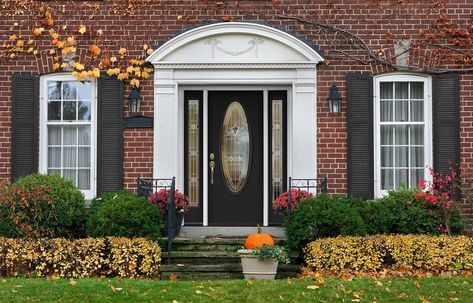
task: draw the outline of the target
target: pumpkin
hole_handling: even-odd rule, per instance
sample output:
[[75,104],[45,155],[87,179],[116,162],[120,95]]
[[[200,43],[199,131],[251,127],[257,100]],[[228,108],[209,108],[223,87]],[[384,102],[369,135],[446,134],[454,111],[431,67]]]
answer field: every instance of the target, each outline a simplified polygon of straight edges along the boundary
[[246,239],[245,244],[245,248],[248,249],[261,249],[262,245],[274,246],[274,241],[271,235],[264,233],[262,233],[262,230],[260,226],[258,226],[258,232],[256,233],[250,234]]

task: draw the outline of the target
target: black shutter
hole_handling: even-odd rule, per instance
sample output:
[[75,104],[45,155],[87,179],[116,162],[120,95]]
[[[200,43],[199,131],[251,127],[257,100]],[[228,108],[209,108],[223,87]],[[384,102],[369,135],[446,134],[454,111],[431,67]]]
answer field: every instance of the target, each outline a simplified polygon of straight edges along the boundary
[[448,172],[451,165],[455,165],[460,163],[460,116],[459,75],[456,73],[446,73],[446,74],[433,75],[433,152],[434,170],[444,173]]
[[348,164],[347,168],[348,190],[348,196],[361,197],[365,199],[374,199],[374,166],[373,135],[373,81],[371,75],[363,73],[347,73],[347,140]]
[[101,75],[98,81],[98,110],[97,143],[97,196],[104,192],[113,192],[123,189],[123,171],[124,151],[123,128],[124,130],[123,110],[124,88],[122,82],[113,77],[106,75]]
[[22,73],[14,73],[12,80],[12,94],[11,147],[11,178],[13,182],[20,177],[30,174],[38,172],[39,151],[39,78],[37,75]]

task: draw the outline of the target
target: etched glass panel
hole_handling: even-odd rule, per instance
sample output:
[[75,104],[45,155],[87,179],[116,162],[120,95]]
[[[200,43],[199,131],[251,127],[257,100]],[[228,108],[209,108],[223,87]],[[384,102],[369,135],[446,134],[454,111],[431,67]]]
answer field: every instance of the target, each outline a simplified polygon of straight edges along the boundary
[[230,104],[225,113],[221,135],[220,145],[221,157],[221,162],[223,170],[224,178],[227,187],[231,192],[236,194],[240,192],[245,185],[248,174],[250,159],[250,136],[247,116],[242,106],[239,102],[235,101]]
[[281,195],[284,189],[283,187],[284,183],[283,168],[283,149],[284,145],[283,138],[284,127],[283,114],[283,100],[272,100],[272,111],[271,132],[272,145],[271,143],[272,157],[272,201],[273,201]]
[[199,112],[199,100],[188,100],[188,120],[187,124],[188,132],[188,151],[187,155],[188,165],[188,178],[187,183],[189,202],[190,206],[194,206],[195,207],[199,205],[200,191],[200,153],[199,149],[200,137]]

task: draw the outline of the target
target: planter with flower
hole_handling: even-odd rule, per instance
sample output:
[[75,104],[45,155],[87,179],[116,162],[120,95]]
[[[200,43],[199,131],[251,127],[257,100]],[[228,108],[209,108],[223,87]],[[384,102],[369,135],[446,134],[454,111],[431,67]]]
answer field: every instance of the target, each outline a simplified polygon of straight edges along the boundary
[[[176,222],[174,230],[174,236],[177,236],[179,234],[181,225],[182,225],[184,219],[185,213],[187,213],[189,209],[189,198],[178,190],[175,190],[174,207]],[[150,194],[148,198],[151,204],[152,204],[161,210],[164,219],[166,223],[163,233],[164,236],[167,236],[168,224],[168,200],[171,190],[167,189],[162,189],[154,193]]]
[[287,258],[283,249],[274,245],[274,241],[271,235],[263,233],[261,227],[258,225],[258,233],[249,234],[245,242],[245,249],[240,249],[238,252],[241,258],[243,272],[245,279],[267,280],[274,279],[277,272],[278,263],[288,263],[289,259]]

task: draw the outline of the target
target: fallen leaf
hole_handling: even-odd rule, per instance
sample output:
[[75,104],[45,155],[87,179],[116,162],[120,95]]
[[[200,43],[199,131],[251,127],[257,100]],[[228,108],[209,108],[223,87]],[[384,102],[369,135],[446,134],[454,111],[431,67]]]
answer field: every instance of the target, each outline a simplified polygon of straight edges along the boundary
[[110,285],[113,292],[117,292],[123,290],[123,288],[117,288],[112,285]]
[[173,300],[172,303],[180,303],[176,300]]
[[319,286],[315,285],[311,285],[307,286],[307,289],[319,289]]
[[375,281],[375,285],[378,286],[383,286],[382,282],[378,281]]
[[78,285],[76,284],[78,283],[74,280],[72,278],[69,282],[69,285],[74,286]]
[[432,303],[424,298],[425,297],[420,296],[419,297],[420,301],[421,299],[421,303]]
[[283,301],[284,301],[284,297],[283,299],[282,295],[279,295],[280,300]]
[[196,290],[195,293],[199,295],[202,294],[202,291],[198,290]]
[[403,292],[404,293],[400,293],[397,297],[398,298],[406,298],[409,296],[407,294]]
[[172,281],[176,281],[177,279],[177,274],[171,273],[169,277],[169,280]]

